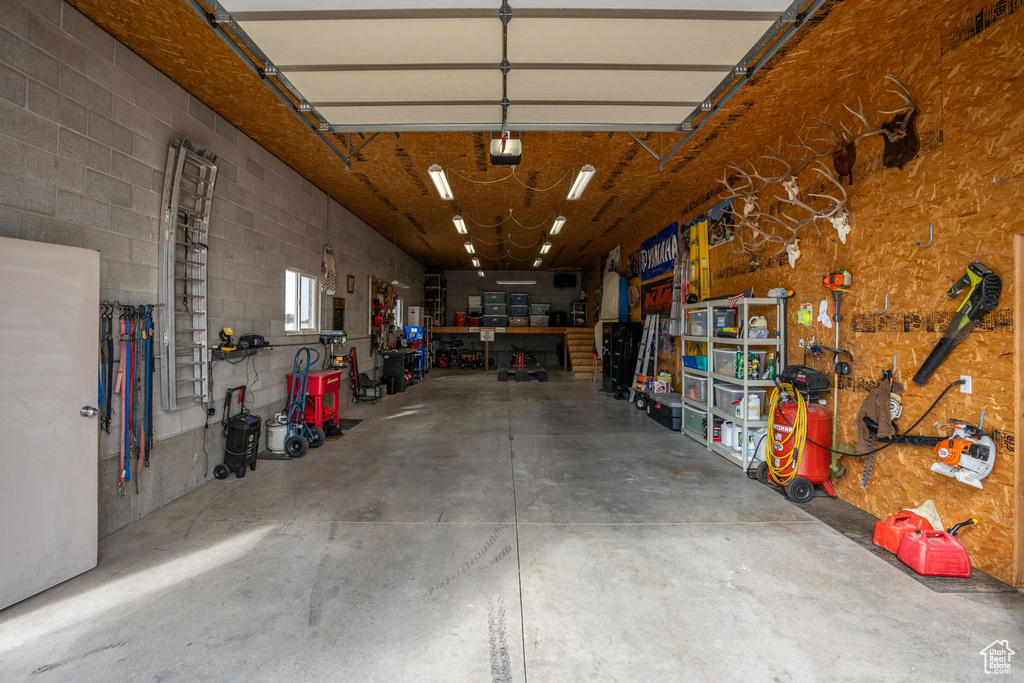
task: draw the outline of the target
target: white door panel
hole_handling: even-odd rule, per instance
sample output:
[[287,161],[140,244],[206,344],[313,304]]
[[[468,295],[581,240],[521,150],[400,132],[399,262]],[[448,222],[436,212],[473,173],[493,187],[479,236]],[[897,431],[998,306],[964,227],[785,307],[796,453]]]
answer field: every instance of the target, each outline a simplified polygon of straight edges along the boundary
[[96,251],[0,237],[0,609],[97,566],[98,417],[82,417],[80,409],[97,405],[97,354],[100,254]]

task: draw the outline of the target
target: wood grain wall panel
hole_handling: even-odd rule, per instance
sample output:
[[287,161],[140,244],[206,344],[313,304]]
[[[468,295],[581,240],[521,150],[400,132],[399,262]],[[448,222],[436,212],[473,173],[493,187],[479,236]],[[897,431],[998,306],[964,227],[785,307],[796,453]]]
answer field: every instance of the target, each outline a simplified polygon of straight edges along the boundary
[[[693,218],[719,199],[715,194],[700,201],[728,162],[754,161],[763,169],[769,162],[757,158],[769,144],[777,147],[813,123],[811,117],[853,123],[841,102],[855,107],[860,96],[870,122],[883,120],[874,110],[891,109],[900,101],[885,92],[885,73],[894,73],[910,88],[921,110],[917,123],[922,142],[921,153],[901,170],[881,167],[881,137],[859,140],[853,187],[847,187],[855,227],[843,246],[831,227],[822,227],[822,238],[806,228],[800,240],[803,255],[794,268],[766,263],[752,272],[746,256],[727,254],[727,248],[712,249],[713,294],[725,294],[751,287],[762,297],[771,287],[786,286],[796,291],[789,309],[790,361],[801,362],[800,337],[833,346],[834,333],[816,322],[806,329],[795,322],[798,304],[832,299],[820,283],[822,275],[842,267],[854,274],[852,292],[844,297],[840,344],[854,353],[853,374],[843,380],[839,402],[840,442],[855,443],[853,420],[867,391],[897,355],[898,378],[907,388],[900,427],[909,427],[947,384],[967,373],[974,378],[971,396],[953,389],[916,431],[926,434],[949,433],[932,425],[961,419],[975,423],[984,408],[986,429],[995,431],[998,464],[980,491],[930,471],[934,456],[930,449],[895,446],[876,455],[869,487],[861,489],[862,459],[843,458],[849,472],[836,482],[841,497],[879,517],[932,498],[945,522],[952,524],[976,515],[983,523],[962,535],[974,565],[1006,581],[1014,581],[1013,546],[1016,482],[1015,477],[1014,292],[1013,234],[1024,231],[1021,211],[1024,164],[1024,78],[1024,10],[999,18],[981,33],[942,53],[952,31],[994,3],[912,1],[875,3],[850,0],[837,5],[818,30],[796,46],[759,85],[737,98],[753,100],[754,106],[719,139],[709,145],[683,169],[693,191],[675,198],[682,211],[668,212],[622,246],[625,254],[671,220]],[[943,295],[973,259],[979,259],[1003,278],[1004,290],[1000,305],[957,349],[924,388],[913,384],[910,379],[938,340],[957,304]],[[831,376],[831,354],[826,353],[817,366]],[[802,189],[821,180],[806,171],[801,178]],[[929,224],[934,225],[934,244],[924,249],[915,242],[927,242]],[[772,100],[754,95],[762,85],[776,95]],[[768,191],[761,198],[761,207],[770,205],[776,197]],[[888,292],[889,312],[875,314]]]

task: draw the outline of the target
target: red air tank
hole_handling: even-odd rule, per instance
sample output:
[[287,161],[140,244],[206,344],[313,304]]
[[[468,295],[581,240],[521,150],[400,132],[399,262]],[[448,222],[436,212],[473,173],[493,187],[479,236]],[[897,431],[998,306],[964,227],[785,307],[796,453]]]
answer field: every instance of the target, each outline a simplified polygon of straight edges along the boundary
[[[797,474],[814,484],[829,482],[831,455],[828,450],[814,444],[820,444],[830,448],[831,418],[829,410],[818,403],[807,403],[807,438],[802,459]],[[798,408],[795,401],[779,402],[774,415],[773,426],[776,442],[781,442],[788,437],[796,420]],[[794,440],[790,440],[771,456],[776,459],[786,455],[792,450]],[[788,475],[788,471],[784,470],[779,474]]]

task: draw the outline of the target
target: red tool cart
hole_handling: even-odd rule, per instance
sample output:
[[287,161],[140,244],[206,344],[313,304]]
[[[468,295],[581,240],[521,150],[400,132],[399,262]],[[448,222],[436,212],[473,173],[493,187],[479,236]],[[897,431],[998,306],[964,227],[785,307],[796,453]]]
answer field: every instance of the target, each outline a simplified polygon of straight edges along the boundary
[[[326,371],[309,372],[305,413],[305,422],[324,430],[324,423],[337,423],[339,415],[341,380],[341,370],[324,370]],[[293,375],[289,372],[286,376],[287,386],[290,394],[293,379]],[[324,398],[330,397],[329,402],[325,404]]]

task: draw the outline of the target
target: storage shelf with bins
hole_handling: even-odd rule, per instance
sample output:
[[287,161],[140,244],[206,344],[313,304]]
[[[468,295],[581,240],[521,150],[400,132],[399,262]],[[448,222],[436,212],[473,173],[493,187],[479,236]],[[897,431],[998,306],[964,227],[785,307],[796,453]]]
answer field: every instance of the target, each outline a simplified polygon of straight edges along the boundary
[[444,326],[448,324],[447,315],[447,281],[444,275],[436,273],[424,273],[424,286],[423,305],[425,314],[432,318],[434,326]]
[[[741,378],[735,370],[724,370],[721,360],[716,362],[715,351],[719,351],[719,359],[734,357],[741,351],[748,360],[750,353],[761,353],[758,378],[766,371],[764,360],[769,352],[775,352],[774,372],[778,371],[785,366],[786,342],[782,301],[772,298],[743,298],[731,308],[726,299],[710,300],[682,306],[687,313],[686,332],[682,337],[685,342],[703,345],[707,356],[707,371],[687,367],[683,369],[685,381],[696,387],[691,391],[684,385],[684,416],[682,433],[700,443],[713,452],[743,468],[749,463],[747,440],[748,435],[768,428],[767,400],[775,383],[772,379],[751,379],[749,373],[744,371]],[[777,332],[769,331],[768,339],[748,339],[748,321],[760,312],[767,316],[766,308],[774,308],[776,324],[783,323]],[[742,336],[735,338],[715,335],[716,321],[715,311],[720,311],[735,310]],[[714,424],[717,419],[737,425],[743,437],[741,447],[737,449],[714,439]],[[727,396],[730,392],[740,397],[740,416],[716,404],[716,394],[724,390]],[[747,398],[751,392],[761,392],[761,413],[757,419],[748,418]],[[691,326],[691,312],[703,313],[703,327],[698,323]],[[697,400],[691,394],[700,394],[699,385],[703,382],[703,400]],[[706,429],[699,426],[701,415]]]

